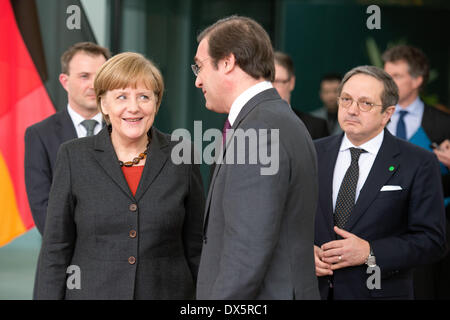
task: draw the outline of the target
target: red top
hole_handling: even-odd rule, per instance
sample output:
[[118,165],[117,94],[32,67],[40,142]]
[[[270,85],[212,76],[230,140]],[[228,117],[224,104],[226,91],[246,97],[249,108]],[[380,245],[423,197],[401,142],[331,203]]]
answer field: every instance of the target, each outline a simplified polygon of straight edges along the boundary
[[143,166],[122,167],[122,171],[128,184],[130,189],[132,192],[133,196],[135,196],[142,174],[144,166],[142,165]]

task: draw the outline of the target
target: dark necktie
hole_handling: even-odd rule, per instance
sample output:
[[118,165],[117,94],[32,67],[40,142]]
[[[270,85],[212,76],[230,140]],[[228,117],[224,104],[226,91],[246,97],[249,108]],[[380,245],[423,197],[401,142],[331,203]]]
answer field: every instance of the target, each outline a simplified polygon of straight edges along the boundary
[[408,112],[408,111],[403,110],[399,112],[400,114],[399,120],[398,120],[396,132],[396,136],[405,140],[407,139],[406,136],[406,128],[404,118]]
[[94,129],[98,121],[90,119],[92,120],[85,120],[80,123],[85,127],[87,131],[87,135],[85,136],[92,136],[94,133]]
[[225,148],[226,140],[226,130],[231,129],[231,125],[228,119],[228,117],[226,121],[224,124],[223,131],[222,129],[223,141],[223,145]]
[[349,217],[352,211],[355,204],[356,190],[357,185],[359,176],[359,167],[358,162],[361,154],[367,152],[365,150],[357,148],[350,148],[351,156],[351,164],[347,170],[339,190],[336,203],[334,217],[334,222],[337,227],[343,228]]

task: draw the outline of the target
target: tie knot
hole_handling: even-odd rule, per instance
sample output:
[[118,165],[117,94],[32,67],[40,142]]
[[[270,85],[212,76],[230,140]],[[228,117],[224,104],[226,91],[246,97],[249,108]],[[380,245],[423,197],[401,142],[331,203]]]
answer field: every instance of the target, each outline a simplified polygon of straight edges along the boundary
[[359,158],[362,153],[366,153],[367,151],[363,149],[357,148],[352,148],[354,147],[350,148],[351,156],[351,160],[352,162],[356,162],[360,159]]
[[399,111],[400,117],[402,119],[405,117],[408,112],[409,111],[403,110],[401,111]]
[[88,120],[85,120],[80,123],[86,128],[87,132],[87,136],[92,136],[94,132],[94,129],[97,124],[97,121],[92,119]]
[[223,143],[224,147],[226,143],[226,131],[229,129],[231,129],[231,125],[228,119],[228,117],[226,121],[224,124],[223,130],[222,133]]
[[229,118],[227,118],[224,124],[223,131],[224,135],[226,132],[226,130],[231,129],[231,125],[228,119]]

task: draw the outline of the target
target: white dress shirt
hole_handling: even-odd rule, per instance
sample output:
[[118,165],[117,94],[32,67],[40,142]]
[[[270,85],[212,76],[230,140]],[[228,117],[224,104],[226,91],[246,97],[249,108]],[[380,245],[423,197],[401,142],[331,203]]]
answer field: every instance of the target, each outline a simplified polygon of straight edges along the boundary
[[384,129],[378,135],[367,142],[357,147],[352,144],[345,134],[342,141],[334,169],[333,180],[333,189],[332,193],[333,203],[333,213],[334,211],[340,186],[351,163],[351,157],[350,148],[353,147],[363,149],[367,152],[361,154],[359,160],[359,175],[356,192],[355,203],[357,200],[360,192],[368,176],[384,138]]
[[236,98],[231,107],[228,117],[228,119],[231,125],[232,126],[237,117],[241,110],[248,101],[259,93],[268,89],[273,88],[272,83],[268,81],[262,81],[249,88]]
[[[85,137],[86,137],[87,133],[87,131],[85,127],[80,123],[85,120],[82,116],[75,111],[68,104],[67,108],[77,133],[78,138]],[[92,119],[97,121],[97,124],[94,129],[94,135],[98,134],[101,131],[103,118],[101,113],[99,111],[99,113],[95,115]]]
[[396,133],[397,126],[399,119],[400,115],[400,111],[404,110],[409,112],[403,118],[405,123],[406,131],[406,136],[407,140],[411,139],[411,138],[417,131],[421,126],[424,110],[424,104],[418,96],[408,107],[404,108],[397,104],[394,114],[392,115],[390,123],[387,124],[387,128],[395,137]]

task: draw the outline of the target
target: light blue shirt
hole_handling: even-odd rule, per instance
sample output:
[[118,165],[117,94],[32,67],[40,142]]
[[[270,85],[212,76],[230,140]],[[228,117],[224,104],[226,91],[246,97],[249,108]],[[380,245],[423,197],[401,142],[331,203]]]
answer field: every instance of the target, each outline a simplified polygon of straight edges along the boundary
[[424,104],[418,96],[410,105],[405,108],[400,107],[397,103],[394,114],[392,115],[390,123],[388,123],[387,128],[391,134],[396,135],[397,124],[399,120],[400,115],[400,111],[405,110],[409,112],[404,116],[404,120],[406,129],[406,134],[407,140],[411,139],[411,138],[417,131],[421,126],[424,109]]

